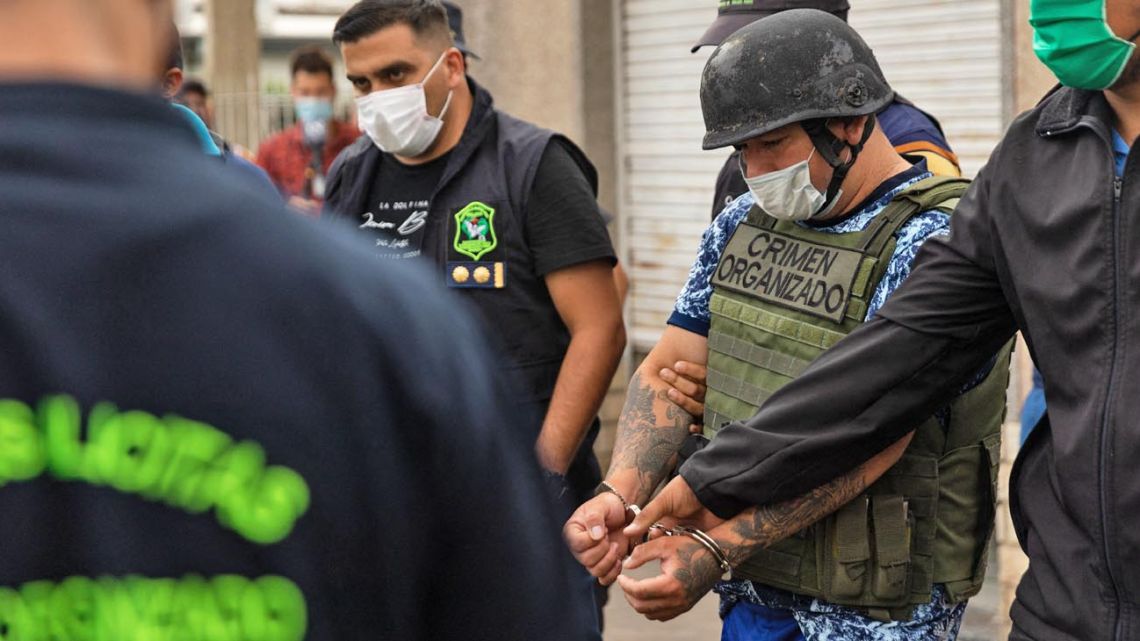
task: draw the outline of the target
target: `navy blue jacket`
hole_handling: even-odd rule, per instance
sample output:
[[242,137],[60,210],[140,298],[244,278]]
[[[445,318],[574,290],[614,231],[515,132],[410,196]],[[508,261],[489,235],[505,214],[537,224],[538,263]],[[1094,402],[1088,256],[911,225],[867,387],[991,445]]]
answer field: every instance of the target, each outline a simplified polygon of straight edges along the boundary
[[354,239],[287,213],[280,202],[200,152],[191,131],[157,98],[71,85],[0,85],[0,483],[0,628],[5,636],[41,638],[54,628],[85,639],[93,626],[114,631],[103,638],[156,637],[163,628],[180,630],[179,638],[354,639],[579,639],[566,559],[530,450],[505,432],[504,397],[481,339],[461,321],[451,299],[433,293],[424,274],[402,265],[377,269],[369,251]]

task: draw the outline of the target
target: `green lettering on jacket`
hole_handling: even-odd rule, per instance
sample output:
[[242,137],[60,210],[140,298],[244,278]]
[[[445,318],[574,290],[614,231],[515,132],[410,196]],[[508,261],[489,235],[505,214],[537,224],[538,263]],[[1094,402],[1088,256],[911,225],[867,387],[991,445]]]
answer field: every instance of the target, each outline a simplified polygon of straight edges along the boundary
[[71,577],[59,583],[35,581],[16,588],[0,588],[0,641],[228,641],[299,641],[304,638],[307,625],[307,607],[303,594],[294,583],[277,575],[254,579],[225,575],[206,580],[195,574],[178,579],[129,576],[125,578],[102,577],[98,579]]
[[234,442],[228,435],[209,425],[174,416],[160,418],[142,411],[121,412],[109,402],[95,405],[88,414],[85,435],[80,408],[73,398],[62,395],[44,398],[35,411],[20,401],[0,400],[0,488],[6,483],[31,480],[45,473],[61,480],[84,482],[157,501],[193,514],[213,509],[219,523],[258,544],[275,544],[288,536],[299,518],[309,509],[310,493],[307,484],[297,472],[282,466],[267,466],[263,449],[252,441]]

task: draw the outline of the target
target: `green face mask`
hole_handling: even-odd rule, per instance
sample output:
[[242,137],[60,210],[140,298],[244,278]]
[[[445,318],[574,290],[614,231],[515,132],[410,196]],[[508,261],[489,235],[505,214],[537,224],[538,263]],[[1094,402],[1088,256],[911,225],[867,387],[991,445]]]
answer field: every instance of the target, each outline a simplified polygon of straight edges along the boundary
[[1123,72],[1136,46],[1133,42],[1117,37],[1109,27],[1106,17],[1106,0],[1030,0],[1030,23],[1034,30],[1034,50],[1037,56],[1056,76],[1066,86],[1083,89],[1102,90],[1111,87]]

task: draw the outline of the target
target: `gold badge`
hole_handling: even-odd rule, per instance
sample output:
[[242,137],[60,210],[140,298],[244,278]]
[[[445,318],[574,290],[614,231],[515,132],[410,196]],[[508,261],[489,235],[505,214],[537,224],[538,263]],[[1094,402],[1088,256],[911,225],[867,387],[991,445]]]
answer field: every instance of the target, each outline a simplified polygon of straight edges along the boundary
[[482,284],[486,284],[491,279],[491,272],[487,267],[479,266],[474,271],[474,278],[477,283]]
[[[470,277],[470,272],[465,266],[456,266],[452,272],[452,278],[457,283],[466,283]],[[476,278],[478,281],[479,275],[479,270],[476,270]],[[484,280],[479,282],[485,282]]]

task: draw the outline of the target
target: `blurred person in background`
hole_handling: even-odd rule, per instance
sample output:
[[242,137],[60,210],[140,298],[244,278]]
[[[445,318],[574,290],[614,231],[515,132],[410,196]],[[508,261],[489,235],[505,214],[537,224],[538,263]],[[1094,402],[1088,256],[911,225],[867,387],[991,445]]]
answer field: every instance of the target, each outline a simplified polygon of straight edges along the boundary
[[294,207],[312,215],[318,215],[324,199],[328,172],[337,155],[359,137],[359,132],[352,124],[334,118],[336,92],[333,62],[330,56],[318,46],[310,46],[295,50],[290,61],[291,93],[296,119],[295,125],[264,140],[258,149],[257,162],[268,174],[278,188]]
[[237,174],[242,175],[253,185],[269,193],[276,193],[276,190],[264,171],[235,150],[221,135],[211,130],[208,122],[192,109],[176,98],[184,92],[184,57],[180,34],[176,25],[172,22],[169,27],[171,47],[167,60],[167,64],[162,76],[162,94],[196,134],[203,152],[220,159]]
[[213,109],[209,102],[210,96],[209,90],[203,81],[193,78],[185,79],[180,90],[175,97],[175,101],[187,107],[203,120],[208,128],[213,129]]

